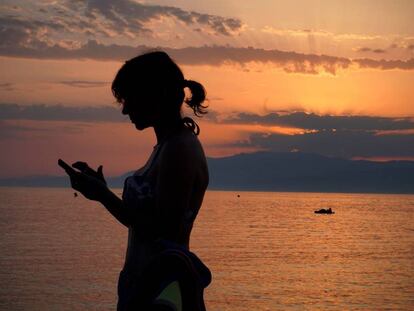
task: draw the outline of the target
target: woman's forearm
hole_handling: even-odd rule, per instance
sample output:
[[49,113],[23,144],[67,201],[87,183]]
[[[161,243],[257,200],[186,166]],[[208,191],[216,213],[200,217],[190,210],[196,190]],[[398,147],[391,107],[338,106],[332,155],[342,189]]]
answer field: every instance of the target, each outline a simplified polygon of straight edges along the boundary
[[127,227],[129,227],[131,222],[131,215],[129,215],[128,209],[124,208],[123,201],[110,190],[108,189],[101,197],[99,201],[118,221]]

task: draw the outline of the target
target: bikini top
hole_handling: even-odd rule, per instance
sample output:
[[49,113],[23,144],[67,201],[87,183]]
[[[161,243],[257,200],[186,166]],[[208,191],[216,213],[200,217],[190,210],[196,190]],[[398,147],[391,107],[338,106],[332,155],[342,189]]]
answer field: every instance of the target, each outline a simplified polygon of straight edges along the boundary
[[[153,166],[157,159],[165,142],[165,141],[154,147],[154,150],[145,166],[137,171],[132,175],[126,178],[124,182],[124,186],[122,196],[126,208],[137,209],[155,209],[155,193],[154,189],[156,181],[152,180],[152,184],[147,176],[148,173]],[[184,214],[183,225],[193,226],[192,224],[197,215],[198,211],[189,208]]]
[[122,196],[124,203],[127,208],[149,208],[153,207],[154,203],[154,190],[152,185],[147,177],[148,172],[154,164],[156,159],[160,152],[162,144],[154,146],[154,150],[149,159],[146,165],[142,168],[138,170],[132,175],[127,177],[124,182],[124,186]]
[[[136,171],[133,175],[126,178],[124,182],[124,187],[123,191],[122,198],[127,207],[135,208],[143,204],[143,201],[154,201],[154,190],[148,180],[146,180],[147,174],[153,165],[167,139],[164,139],[161,143],[157,144],[146,165],[142,168]],[[184,126],[189,129],[197,136],[199,132],[199,127],[196,122],[192,119],[188,117],[184,117],[182,120]]]

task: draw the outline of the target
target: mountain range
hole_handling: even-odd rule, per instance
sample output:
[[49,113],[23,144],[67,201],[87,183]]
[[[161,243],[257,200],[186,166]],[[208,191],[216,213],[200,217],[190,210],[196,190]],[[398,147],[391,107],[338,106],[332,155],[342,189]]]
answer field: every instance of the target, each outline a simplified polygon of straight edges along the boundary
[[[414,161],[399,161],[377,162],[362,160],[352,160],[298,152],[284,153],[261,152],[244,153],[222,158],[207,158],[210,175],[209,189],[214,190],[282,191],[303,192],[341,192],[364,193],[414,193]],[[0,179],[0,186],[53,187],[66,187],[70,185],[67,176],[32,176],[21,178],[6,178]],[[122,187],[124,178],[133,172],[129,172],[120,176],[107,178],[108,184],[112,187]]]

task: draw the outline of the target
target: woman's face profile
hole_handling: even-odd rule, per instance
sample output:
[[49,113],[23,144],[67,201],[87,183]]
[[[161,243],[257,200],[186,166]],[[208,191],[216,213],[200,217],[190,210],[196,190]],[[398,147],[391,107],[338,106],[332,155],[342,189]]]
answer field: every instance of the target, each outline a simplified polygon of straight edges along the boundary
[[148,127],[153,125],[156,114],[155,103],[151,102],[149,98],[146,94],[136,92],[136,94],[132,94],[128,96],[123,100],[122,107],[122,114],[128,115],[131,121],[135,126],[138,130],[142,130]]

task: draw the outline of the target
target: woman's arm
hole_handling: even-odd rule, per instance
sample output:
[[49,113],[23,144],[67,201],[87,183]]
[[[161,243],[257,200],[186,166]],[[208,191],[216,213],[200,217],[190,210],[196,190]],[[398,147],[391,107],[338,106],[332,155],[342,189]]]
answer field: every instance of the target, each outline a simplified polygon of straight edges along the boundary
[[107,210],[121,223],[126,226],[129,226],[131,222],[131,217],[129,209],[124,208],[123,201],[112,192],[107,186],[102,171],[102,166],[96,172],[88,166],[85,162],[77,162],[71,165],[81,171],[76,170],[59,158],[58,164],[66,171],[70,178],[72,188],[81,193],[88,199],[99,202],[104,205]]
[[108,210],[110,214],[116,218],[120,223],[127,227],[131,226],[133,214],[131,216],[130,210],[124,207],[122,199],[121,199],[111,191],[107,187],[107,191],[103,193],[98,201]]

